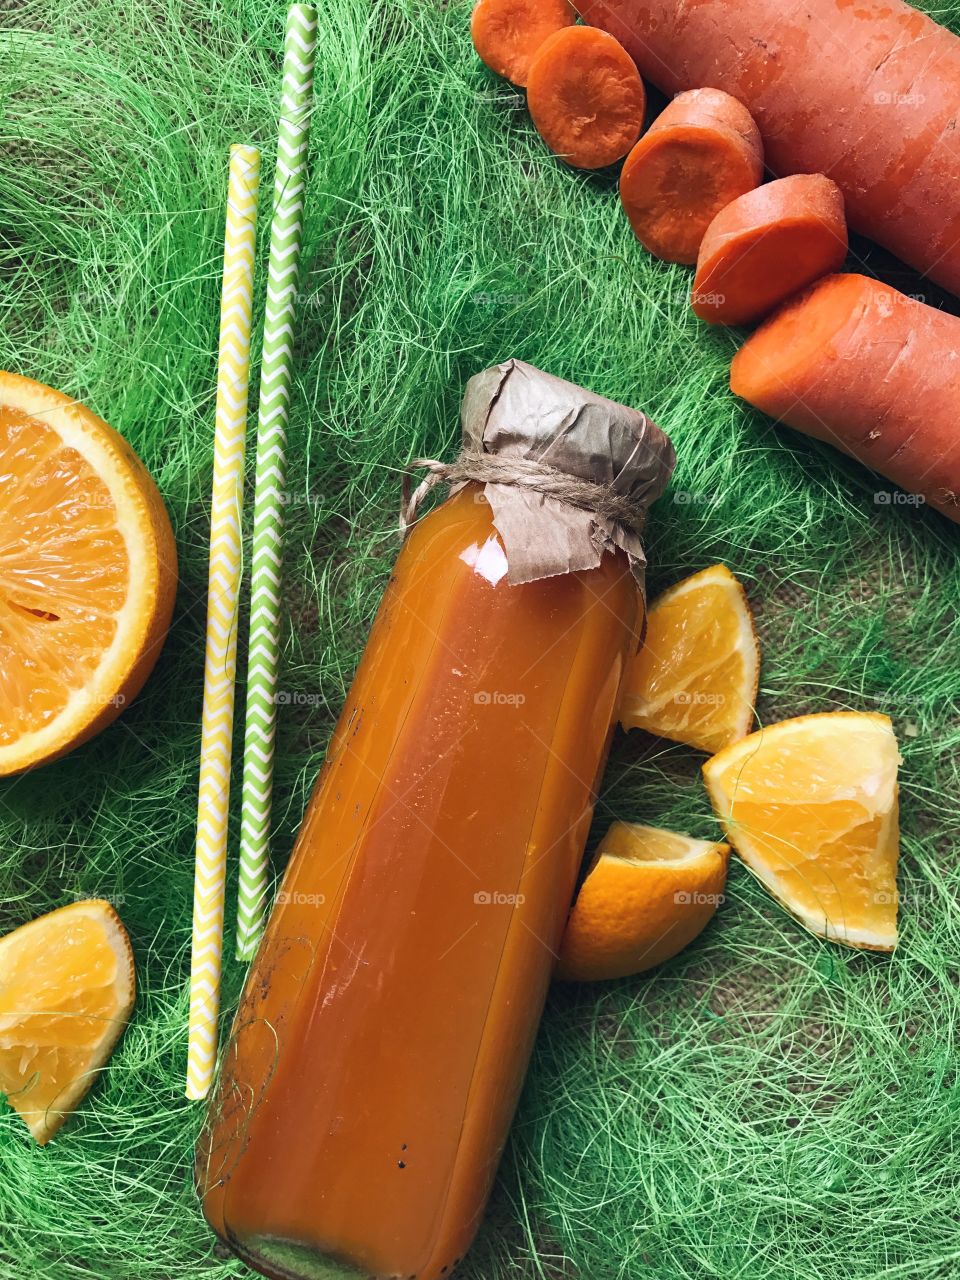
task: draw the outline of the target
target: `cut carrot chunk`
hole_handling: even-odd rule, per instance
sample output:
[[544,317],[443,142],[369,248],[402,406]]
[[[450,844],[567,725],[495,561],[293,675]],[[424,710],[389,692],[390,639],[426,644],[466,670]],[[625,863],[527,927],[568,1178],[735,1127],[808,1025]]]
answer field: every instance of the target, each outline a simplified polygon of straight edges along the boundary
[[544,42],[532,61],[528,82],[528,106],[535,125],[549,148],[576,168],[602,168],[624,158],[640,136],[645,106],[645,89],[634,62],[615,38],[592,27],[572,26],[553,35]]
[[706,88],[681,93],[673,100],[631,151],[624,165],[620,181],[621,200],[636,235],[647,250],[665,261],[694,264],[705,232],[716,215],[733,200],[756,187],[763,178],[763,151],[760,133],[750,113],[738,100],[719,90]]
[[957,145],[957,110],[960,99],[960,37],[917,10],[938,8],[955,27],[955,7],[890,0],[583,0],[575,0],[583,20],[609,31],[624,45],[644,77],[668,95],[709,84],[734,95],[754,114],[763,135],[767,165],[778,176],[801,173],[828,173],[844,193],[850,227],[876,240],[899,258],[960,296],[960,149]]
[[[922,303],[874,279],[853,273],[823,278],[774,314],[738,351],[731,365],[730,389],[767,414],[812,437],[831,443],[956,522],[960,522],[960,434],[957,430],[957,388],[960,375],[960,318]],[[891,492],[877,489],[874,502],[891,502]]]
[[821,174],[799,174],[772,182],[740,197],[717,215],[707,230],[700,249],[691,301],[694,312],[709,323],[747,324],[760,319],[799,290],[820,277],[835,271],[842,264],[848,248],[843,196],[836,184]]
[[576,15],[567,0],[478,0],[471,15],[471,34],[477,54],[490,69],[518,86],[526,86],[532,58],[546,39],[557,31],[572,25]]

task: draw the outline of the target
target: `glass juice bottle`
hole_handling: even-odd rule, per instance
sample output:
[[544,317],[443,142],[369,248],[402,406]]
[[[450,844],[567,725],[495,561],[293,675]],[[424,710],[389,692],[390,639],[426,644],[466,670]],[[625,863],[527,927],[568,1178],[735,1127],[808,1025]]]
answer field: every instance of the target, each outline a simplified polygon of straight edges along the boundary
[[[330,1280],[351,1277],[439,1280],[453,1270],[477,1229],[516,1105],[578,873],[626,665],[636,650],[644,621],[636,542],[620,549],[586,512],[565,508],[548,529],[553,501],[470,482],[415,525],[404,544],[332,741],[236,1018],[198,1153],[198,1185],[209,1224],[236,1253],[267,1276]],[[564,434],[558,422],[581,416],[563,448],[550,451],[551,465],[596,473],[596,440],[611,460],[608,474],[651,501],[665,486],[674,457],[668,440],[644,417],[512,360],[471,380],[464,411],[464,432],[509,452],[519,439],[529,457]],[[593,564],[511,583],[511,551],[531,572],[584,557],[581,534],[592,519]]]

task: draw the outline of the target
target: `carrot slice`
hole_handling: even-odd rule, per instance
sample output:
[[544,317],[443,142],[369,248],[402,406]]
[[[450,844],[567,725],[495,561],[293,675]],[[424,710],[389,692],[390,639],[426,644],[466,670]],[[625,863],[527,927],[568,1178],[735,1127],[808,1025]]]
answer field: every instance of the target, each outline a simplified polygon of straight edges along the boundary
[[823,278],[776,313],[745,342],[732,361],[730,381],[732,391],[763,411],[807,435],[832,444],[905,489],[912,499],[877,483],[873,499],[877,505],[928,503],[952,520],[960,523],[960,434],[957,430],[957,390],[960,367],[960,319],[902,294],[881,282],[854,273]]
[[602,168],[624,157],[640,136],[645,106],[645,89],[634,62],[615,38],[592,27],[572,26],[549,36],[532,59],[528,81],[528,106],[535,125],[549,148],[574,167],[587,169]]
[[745,324],[758,320],[803,287],[840,267],[848,249],[843,196],[836,184],[821,174],[800,174],[775,181],[742,196],[719,213],[709,227],[701,245],[691,299],[694,312],[709,323]]
[[957,144],[960,95],[960,37],[917,10],[938,10],[955,26],[957,6],[893,0],[620,0],[574,0],[583,20],[611,32],[630,53],[642,75],[668,95],[707,84],[723,89],[744,103],[754,116],[763,135],[766,165],[777,175],[820,172],[832,177],[844,193],[850,227],[877,240],[895,255],[960,296],[960,148]]
[[531,60],[544,41],[557,31],[572,25],[576,16],[568,0],[478,0],[471,15],[471,34],[477,54],[489,68],[518,86],[526,87]]
[[647,250],[665,261],[694,264],[704,233],[717,213],[736,198],[758,186],[763,176],[763,150],[759,129],[747,109],[736,99],[718,89],[706,88],[682,92],[669,104],[629,154],[620,178],[620,195],[626,213],[638,238]]

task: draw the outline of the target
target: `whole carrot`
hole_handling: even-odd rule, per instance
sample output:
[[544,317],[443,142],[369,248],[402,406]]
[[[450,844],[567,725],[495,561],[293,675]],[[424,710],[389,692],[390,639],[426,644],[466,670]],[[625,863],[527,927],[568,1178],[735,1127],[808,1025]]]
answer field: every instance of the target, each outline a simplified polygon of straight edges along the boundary
[[[802,432],[837,447],[925,501],[952,520],[960,523],[960,431],[957,427],[957,393],[960,386],[960,319],[928,306],[868,277],[852,274],[825,277],[777,313],[750,337],[732,361],[730,389],[763,411]],[[892,494],[880,490],[876,501],[891,501]]]
[[555,32],[574,23],[576,15],[567,0],[478,0],[471,15],[471,34],[477,54],[489,68],[518,86],[526,87],[531,59],[545,40]]
[[715,216],[733,200],[760,184],[763,174],[763,151],[759,130],[746,108],[732,96],[719,90],[706,88],[681,93],[670,103],[635,146],[624,163],[620,181],[621,200],[634,231],[645,248],[659,258],[670,262],[695,263],[703,235]]
[[530,115],[546,144],[572,166],[589,169],[605,167],[623,158],[640,136],[645,108],[645,93],[642,80],[632,59],[614,38],[592,27],[572,26],[556,33],[543,43],[531,62],[527,86]]
[[710,323],[741,325],[756,321],[811,282],[841,267],[848,249],[843,196],[836,184],[819,174],[799,174],[771,182],[741,196],[716,215],[702,240],[691,298],[694,313]]
[[954,292],[960,294],[960,39],[900,0],[805,0],[801,5],[778,0],[576,0],[584,19],[610,32],[622,42],[645,76],[668,94],[704,85],[723,89],[744,103],[756,120],[763,137],[767,163],[776,175],[816,171],[834,179],[844,193],[850,227],[872,238]]

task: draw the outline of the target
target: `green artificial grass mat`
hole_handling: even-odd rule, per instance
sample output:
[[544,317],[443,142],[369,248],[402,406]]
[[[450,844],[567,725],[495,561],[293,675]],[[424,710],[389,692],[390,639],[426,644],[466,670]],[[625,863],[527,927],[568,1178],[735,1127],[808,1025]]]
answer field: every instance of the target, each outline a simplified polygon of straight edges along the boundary
[[[661,1280],[877,1280],[960,1275],[960,1083],[956,1075],[960,998],[957,529],[933,514],[876,498],[893,486],[735,402],[725,380],[737,334],[704,328],[687,308],[690,271],[656,262],[639,248],[617,203],[615,176],[572,173],[545,153],[519,95],[476,61],[461,0],[339,0],[322,6],[291,443],[281,712],[277,753],[275,864],[282,869],[397,548],[398,468],[414,455],[452,455],[463,382],[478,369],[513,355],[648,411],[673,437],[680,457],[674,482],[649,521],[652,590],[721,559],[743,579],[757,613],[764,650],[760,721],[821,709],[887,710],[902,742],[902,943],[892,958],[857,954],[818,941],[789,919],[734,859],[726,901],[702,938],[660,972],[608,985],[554,988],[488,1219],[462,1276]],[[280,0],[67,0],[0,3],[0,363],[78,396],[124,433],[155,475],[175,523],[183,575],[170,639],[144,693],[111,729],[57,764],[0,784],[0,932],[81,896],[115,902],[135,944],[140,988],[135,1015],[107,1071],[55,1141],[41,1151],[9,1108],[0,1115],[0,1277],[161,1280],[250,1274],[215,1249],[192,1190],[191,1153],[202,1110],[183,1096],[216,347],[226,154],[233,140],[261,143],[269,207],[284,7]],[[594,841],[614,816],[716,835],[695,752],[638,734],[617,737],[594,824]],[[228,1017],[243,978],[227,933],[224,999]],[[960,31],[960,3],[935,14]]]

